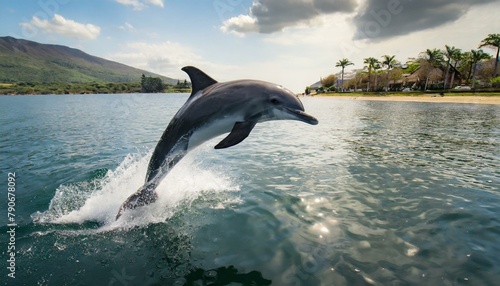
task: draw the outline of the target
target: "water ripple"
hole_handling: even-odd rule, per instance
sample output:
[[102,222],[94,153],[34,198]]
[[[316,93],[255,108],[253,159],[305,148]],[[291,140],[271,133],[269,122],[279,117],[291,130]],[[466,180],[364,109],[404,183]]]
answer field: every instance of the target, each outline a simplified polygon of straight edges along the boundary
[[[153,148],[168,122],[188,95],[141,95],[97,96],[1,97],[0,148],[3,172],[14,170],[19,174],[20,223],[18,247],[28,266],[20,270],[24,277],[38,277],[39,284],[111,284],[123,273],[132,279],[131,284],[207,283],[231,271],[250,281],[272,281],[272,285],[496,285],[499,279],[500,249],[498,242],[500,223],[500,130],[498,106],[483,105],[378,102],[304,98],[305,109],[319,119],[319,125],[311,126],[298,122],[269,122],[258,124],[248,138],[239,145],[223,150],[212,150],[220,137],[201,147],[195,157],[171,176],[162,204],[137,214],[128,227],[105,227],[122,200],[122,190],[141,184],[147,163],[144,154]],[[50,219],[64,217],[76,210],[78,220],[55,224]],[[30,215],[38,212],[46,221],[33,222]],[[136,158],[136,164],[126,164],[127,158]],[[12,117],[7,125],[4,110]],[[116,194],[106,196],[107,190]]]

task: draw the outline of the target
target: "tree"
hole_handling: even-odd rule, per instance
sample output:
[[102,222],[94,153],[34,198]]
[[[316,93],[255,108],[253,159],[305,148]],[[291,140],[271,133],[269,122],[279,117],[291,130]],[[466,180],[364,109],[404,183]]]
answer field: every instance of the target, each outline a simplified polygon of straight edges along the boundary
[[408,66],[404,69],[405,71],[405,73],[412,74],[418,70],[420,69],[420,62],[414,58],[409,58],[406,63],[407,65]]
[[480,43],[479,48],[485,47],[489,47],[495,49],[496,47],[496,55],[495,68],[493,74],[493,78],[495,78],[498,74],[499,73],[498,68],[498,64],[500,60],[499,56],[500,48],[500,34],[490,34]]
[[431,73],[433,69],[439,65],[444,60],[442,51],[438,49],[432,49],[434,50],[427,49],[424,55],[424,59],[428,62],[429,66],[429,70],[427,72],[425,85],[424,90],[427,90],[429,78]]
[[361,72],[357,72],[354,77],[350,79],[347,83],[347,86],[350,88],[354,87],[354,91],[358,91],[358,87],[361,88],[363,87],[359,86],[362,84],[363,80],[367,79],[366,78],[365,74],[367,73],[362,71]]
[[387,69],[387,74],[386,87],[386,91],[388,91],[389,87],[389,81],[390,71],[394,66],[397,62],[395,59],[395,55],[389,56],[391,55],[384,55],[383,57],[382,66],[385,66]]
[[321,83],[324,88],[329,88],[333,86],[336,82],[337,81],[337,77],[335,75],[331,74],[325,78],[321,78]]
[[378,88],[378,77],[379,71],[377,71],[381,69],[381,67],[380,63],[376,63],[373,68],[374,69],[375,77],[375,81],[373,90],[376,91]]
[[[454,63],[452,76],[450,82],[450,89],[454,88],[453,87],[454,81],[458,63],[462,60],[463,56],[461,49],[455,49],[453,53],[450,56]],[[445,87],[446,89],[446,86]]]
[[475,88],[475,81],[477,68],[477,64],[481,61],[486,59],[490,59],[491,57],[490,55],[486,53],[482,50],[471,50],[471,63],[473,67],[472,88]]
[[468,84],[472,76],[473,67],[472,62],[473,62],[472,57],[472,53],[470,51],[462,53],[462,55],[459,67],[460,72],[464,75],[465,83]]
[[[448,81],[449,73],[451,66],[451,64],[454,58],[456,53],[460,53],[460,49],[455,48],[454,46],[452,47],[445,45],[445,54],[447,61],[447,68],[445,77],[444,86],[443,88],[446,89]],[[451,85],[453,84],[452,82]]]
[[389,79],[394,82],[398,81],[403,79],[403,68],[401,67],[396,66],[395,68],[391,70],[390,77]]
[[345,67],[350,65],[354,65],[354,63],[353,63],[346,58],[343,58],[336,63],[336,67],[342,67],[341,77],[342,81],[342,92],[344,92],[344,86],[343,88],[344,82],[344,71]]
[[490,83],[491,83],[493,87],[500,87],[500,76],[492,79],[491,79]]
[[154,78],[150,77],[146,77],[142,74],[141,81],[141,88],[142,92],[149,93],[153,93],[162,92],[164,88],[162,80],[158,77]]
[[380,63],[378,59],[371,57],[364,59],[364,64],[367,64],[366,68],[368,69],[368,82],[367,91],[369,91],[370,90],[371,76],[372,71],[375,67],[377,65]]
[[142,73],[141,80],[141,87],[143,87],[145,85],[146,79],[145,75],[143,74]]

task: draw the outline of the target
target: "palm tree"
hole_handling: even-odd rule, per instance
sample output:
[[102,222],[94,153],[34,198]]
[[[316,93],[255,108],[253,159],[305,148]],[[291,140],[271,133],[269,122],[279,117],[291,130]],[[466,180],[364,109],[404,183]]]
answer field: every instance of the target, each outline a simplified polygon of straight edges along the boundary
[[429,64],[430,65],[429,70],[427,73],[425,86],[423,90],[427,90],[429,78],[432,71],[434,67],[435,67],[439,64],[444,60],[442,51],[438,49],[432,49],[434,50],[427,49],[425,53],[425,59]]
[[469,51],[462,53],[461,64],[460,62],[461,66],[460,67],[462,74],[466,74],[465,79],[466,84],[468,85],[470,84],[470,80],[472,76],[473,69],[473,65],[472,63],[473,61],[472,57],[472,53]]
[[381,64],[387,68],[387,76],[386,87],[386,91],[388,91],[389,87],[389,79],[390,71],[395,65],[397,63],[395,59],[395,55],[389,56],[391,55],[384,55],[383,58],[383,60]]
[[477,65],[480,61],[491,58],[491,56],[483,51],[484,50],[471,50],[471,57],[473,69],[472,86],[473,90],[475,87],[475,79],[476,75]]
[[382,69],[381,68],[380,62],[379,62],[375,64],[373,68],[374,69],[375,77],[374,89],[372,90],[376,91],[378,87],[378,70]]
[[342,92],[344,92],[344,70],[346,66],[350,65],[354,65],[354,63],[353,63],[346,58],[343,58],[336,63],[336,67],[342,67],[341,77],[342,83]]
[[460,50],[454,47],[455,46],[451,47],[447,45],[445,45],[445,55],[447,59],[447,69],[445,77],[444,86],[443,88],[446,89],[446,88],[448,81],[449,72],[451,67],[451,63],[457,52],[460,52]]
[[367,64],[368,72],[368,84],[367,91],[369,91],[370,90],[371,76],[372,71],[376,65],[380,63],[378,59],[371,57],[364,59],[364,64]]
[[454,62],[454,67],[450,83],[450,89],[454,88],[453,87],[455,75],[457,70],[457,66],[459,62],[463,59],[464,56],[461,50],[462,49],[456,49],[455,52],[450,55],[451,58]]
[[365,78],[365,72],[361,71],[362,72],[357,72],[354,79],[354,86],[355,86],[354,90],[357,91],[358,89],[358,82],[360,87],[362,86],[363,79]]
[[490,34],[480,43],[479,48],[487,46],[487,47],[496,48],[497,50],[496,54],[495,69],[493,73],[493,77],[496,77],[498,74],[498,64],[500,60],[499,58],[500,46],[500,34]]

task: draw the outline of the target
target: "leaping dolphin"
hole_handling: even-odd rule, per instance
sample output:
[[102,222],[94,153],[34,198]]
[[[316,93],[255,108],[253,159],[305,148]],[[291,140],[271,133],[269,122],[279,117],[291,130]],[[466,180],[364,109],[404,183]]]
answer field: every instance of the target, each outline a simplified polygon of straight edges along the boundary
[[172,119],[160,139],[153,153],[148,166],[145,183],[137,192],[133,194],[122,204],[116,217],[117,220],[125,210],[151,204],[157,200],[155,189],[172,168],[190,151],[204,142],[224,133],[230,132],[228,136],[215,146],[215,149],[227,148],[238,144],[246,138],[257,123],[273,120],[296,120],[314,125],[318,124],[317,119],[304,112],[304,107],[298,98],[290,91],[276,84],[255,80],[239,80],[220,83],[215,80],[196,67],[188,66],[181,69],[189,75],[192,85],[192,92],[189,98]]

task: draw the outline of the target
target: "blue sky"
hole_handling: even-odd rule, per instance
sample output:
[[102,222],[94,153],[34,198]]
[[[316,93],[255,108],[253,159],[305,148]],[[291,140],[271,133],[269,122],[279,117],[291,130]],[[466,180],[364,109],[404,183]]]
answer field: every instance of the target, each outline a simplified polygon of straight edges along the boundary
[[[307,86],[332,73],[338,72],[335,63],[342,58],[348,58],[356,64],[348,68],[358,69],[363,67],[363,58],[370,57],[380,58],[385,54],[396,55],[396,59],[403,62],[428,48],[443,48],[447,44],[466,50],[475,49],[481,40],[491,33],[500,33],[500,22],[497,15],[500,10],[500,0],[419,0],[208,0],[36,0],[0,0],[0,36],[11,36],[44,43],[65,45],[80,49],[90,54],[116,61],[171,77],[181,79],[188,78],[180,69],[186,65],[196,65],[220,81],[244,78],[260,79],[281,84],[296,92],[301,92]],[[493,49],[484,49],[492,55]]]

